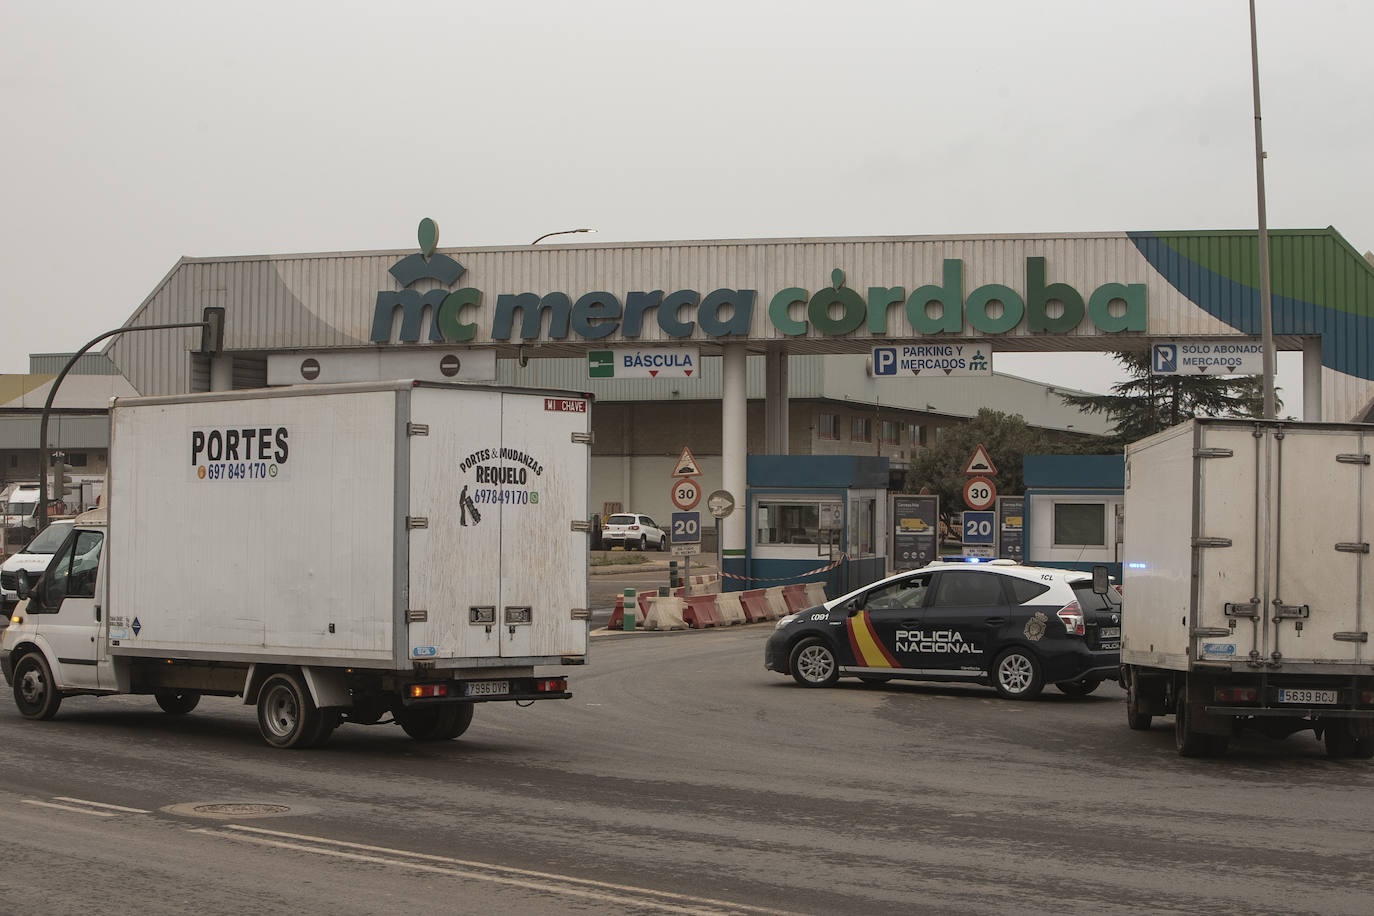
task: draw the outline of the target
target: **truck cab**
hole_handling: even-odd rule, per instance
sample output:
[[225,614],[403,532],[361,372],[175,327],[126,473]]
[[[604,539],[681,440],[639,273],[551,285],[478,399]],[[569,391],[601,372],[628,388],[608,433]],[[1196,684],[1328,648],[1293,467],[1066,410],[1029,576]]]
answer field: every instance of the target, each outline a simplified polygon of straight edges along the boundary
[[33,588],[20,584],[20,602],[0,640],[0,668],[14,691],[17,705],[33,718],[49,718],[56,713],[63,695],[115,692],[114,679],[103,636],[101,559],[106,537],[105,510],[97,509],[78,516]]

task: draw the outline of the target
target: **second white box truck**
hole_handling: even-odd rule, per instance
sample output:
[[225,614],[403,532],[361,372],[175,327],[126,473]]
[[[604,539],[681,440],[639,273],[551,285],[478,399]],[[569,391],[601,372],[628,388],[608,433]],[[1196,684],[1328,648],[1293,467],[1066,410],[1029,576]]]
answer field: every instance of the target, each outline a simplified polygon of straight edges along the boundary
[[1133,444],[1126,449],[1125,525],[1123,591],[1129,610],[1123,617],[1122,664],[1130,728],[1149,729],[1152,716],[1173,714],[1177,749],[1185,757],[1223,754],[1232,736],[1249,729],[1278,739],[1308,728],[1323,740],[1330,757],[1374,757],[1374,659],[1369,642],[1370,615],[1374,613],[1374,574],[1369,550],[1374,527],[1373,425],[1196,419]]
[[339,724],[395,722],[417,740],[449,739],[466,730],[475,703],[568,698],[563,666],[584,664],[588,645],[586,509],[590,444],[590,396],[404,381],[316,386],[116,400],[112,406],[109,475],[103,508],[78,518],[71,534],[0,640],[0,663],[23,716],[50,719],[65,696],[148,693],[169,713],[188,713],[203,695],[239,696],[256,705],[261,734],[273,746],[296,748],[320,744]]

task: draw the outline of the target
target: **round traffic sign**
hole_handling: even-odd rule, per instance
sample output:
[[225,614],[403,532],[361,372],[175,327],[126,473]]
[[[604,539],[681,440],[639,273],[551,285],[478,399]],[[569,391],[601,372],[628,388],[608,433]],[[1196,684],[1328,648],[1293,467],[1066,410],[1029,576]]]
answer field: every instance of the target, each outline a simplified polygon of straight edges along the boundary
[[707,507],[713,517],[719,519],[729,516],[735,508],[735,502],[732,494],[724,489],[711,492],[707,499]]
[[963,500],[971,510],[987,510],[994,505],[996,498],[996,490],[992,481],[984,477],[973,477],[967,481],[963,489]]
[[671,500],[676,507],[683,511],[689,511],[695,508],[701,497],[701,489],[693,478],[681,478],[673,481],[670,490]]

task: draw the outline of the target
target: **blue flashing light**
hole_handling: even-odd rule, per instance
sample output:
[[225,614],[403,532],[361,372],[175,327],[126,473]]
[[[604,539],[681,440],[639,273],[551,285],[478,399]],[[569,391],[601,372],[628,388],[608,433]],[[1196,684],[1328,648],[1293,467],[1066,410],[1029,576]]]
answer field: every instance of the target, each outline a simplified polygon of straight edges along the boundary
[[1145,569],[1149,567],[1146,563],[1138,562],[1130,562],[1126,564],[1126,568],[1135,569]]

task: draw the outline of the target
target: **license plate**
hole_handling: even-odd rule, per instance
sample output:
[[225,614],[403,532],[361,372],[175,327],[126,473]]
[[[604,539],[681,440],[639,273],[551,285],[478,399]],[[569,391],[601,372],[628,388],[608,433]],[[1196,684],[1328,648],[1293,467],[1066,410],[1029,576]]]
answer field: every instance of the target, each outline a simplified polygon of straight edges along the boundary
[[1119,638],[1121,634],[1121,630],[1120,627],[1104,627],[1100,629],[1100,638]]
[[1304,689],[1287,688],[1278,690],[1278,702],[1311,705],[1335,705],[1338,701],[1338,692],[1334,690]]
[[498,681],[473,682],[465,684],[465,696],[490,696],[505,695],[509,693],[509,682],[504,680]]

